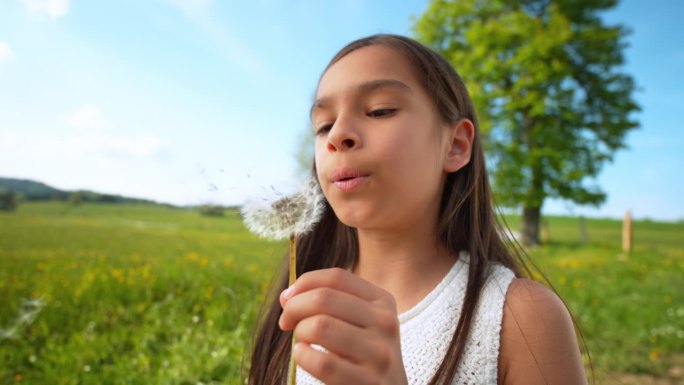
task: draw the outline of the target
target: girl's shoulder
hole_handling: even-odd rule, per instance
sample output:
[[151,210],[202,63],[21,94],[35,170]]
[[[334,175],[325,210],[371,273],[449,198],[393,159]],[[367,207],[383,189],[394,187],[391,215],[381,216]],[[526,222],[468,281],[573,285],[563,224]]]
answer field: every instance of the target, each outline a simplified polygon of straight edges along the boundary
[[572,317],[562,300],[549,288],[537,282],[523,278],[516,278],[510,284],[504,304],[499,359],[499,384],[519,383],[534,384],[586,384],[586,378],[581,360]]

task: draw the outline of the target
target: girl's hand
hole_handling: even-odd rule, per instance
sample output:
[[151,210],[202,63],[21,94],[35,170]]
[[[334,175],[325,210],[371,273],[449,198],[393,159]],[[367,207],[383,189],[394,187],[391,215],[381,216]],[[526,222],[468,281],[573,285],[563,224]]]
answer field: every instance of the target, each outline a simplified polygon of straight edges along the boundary
[[[294,285],[281,293],[280,300],[283,310],[279,323],[282,330],[293,330],[297,342],[294,353],[295,362],[306,371],[326,384],[408,384],[401,356],[399,326],[396,303],[392,295],[343,269],[332,268],[308,272],[298,278]],[[316,344],[326,348],[327,353],[313,349],[309,344]]]

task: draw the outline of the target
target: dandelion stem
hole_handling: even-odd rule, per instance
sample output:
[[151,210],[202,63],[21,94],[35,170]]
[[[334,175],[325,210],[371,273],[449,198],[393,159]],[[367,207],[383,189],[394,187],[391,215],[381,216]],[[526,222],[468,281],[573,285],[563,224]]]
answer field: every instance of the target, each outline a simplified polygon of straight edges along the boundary
[[290,286],[295,283],[296,277],[296,242],[295,235],[291,233],[289,241],[290,246],[289,259],[289,284]]
[[291,385],[296,385],[296,367],[293,355],[294,351],[294,347],[296,342],[293,334],[291,348],[291,353],[289,367],[289,377],[288,384]]
[[[284,196],[271,186],[270,192],[275,193],[275,200],[268,198],[246,203],[241,210],[245,223],[250,230],[258,235],[275,240],[281,240],[289,237],[289,286],[293,285],[297,277],[296,260],[296,238],[312,231],[321,218],[327,206],[317,178],[313,176],[307,179],[300,192],[291,196]],[[294,362],[294,347],[297,341],[292,334],[292,347],[289,366],[288,384],[294,385],[296,381],[296,366]]]
[[[289,240],[289,244],[290,248],[289,253],[289,286],[293,285],[296,279],[296,239],[295,234],[291,234]],[[296,385],[296,367],[294,359],[294,348],[296,341],[293,332],[292,337],[291,351],[289,367],[289,378],[288,385]]]

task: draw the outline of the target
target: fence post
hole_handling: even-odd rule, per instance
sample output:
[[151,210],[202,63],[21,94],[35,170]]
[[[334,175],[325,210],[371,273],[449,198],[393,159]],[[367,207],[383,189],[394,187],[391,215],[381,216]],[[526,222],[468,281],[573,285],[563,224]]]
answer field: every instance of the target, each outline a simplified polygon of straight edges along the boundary
[[542,244],[548,244],[550,241],[550,231],[549,224],[547,219],[543,219],[545,220],[542,220],[541,235],[541,240]]
[[631,251],[633,244],[633,237],[632,220],[630,210],[626,210],[623,222],[622,237],[622,248],[625,253],[629,253]]
[[585,218],[582,214],[581,216],[580,214],[579,221],[580,242],[582,245],[586,245],[587,241],[587,237],[586,224]]

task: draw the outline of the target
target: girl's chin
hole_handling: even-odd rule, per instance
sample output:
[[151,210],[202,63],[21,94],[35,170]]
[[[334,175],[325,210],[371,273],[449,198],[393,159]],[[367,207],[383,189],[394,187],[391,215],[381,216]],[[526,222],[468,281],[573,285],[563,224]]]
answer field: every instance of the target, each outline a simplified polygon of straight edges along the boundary
[[340,222],[349,227],[355,228],[364,227],[364,221],[359,218],[355,217],[351,217],[343,216],[342,217],[338,216],[338,218]]
[[356,228],[362,228],[368,226],[370,217],[367,214],[366,210],[362,210],[358,208],[347,207],[343,208],[336,208],[333,205],[333,210],[340,222],[349,227]]

